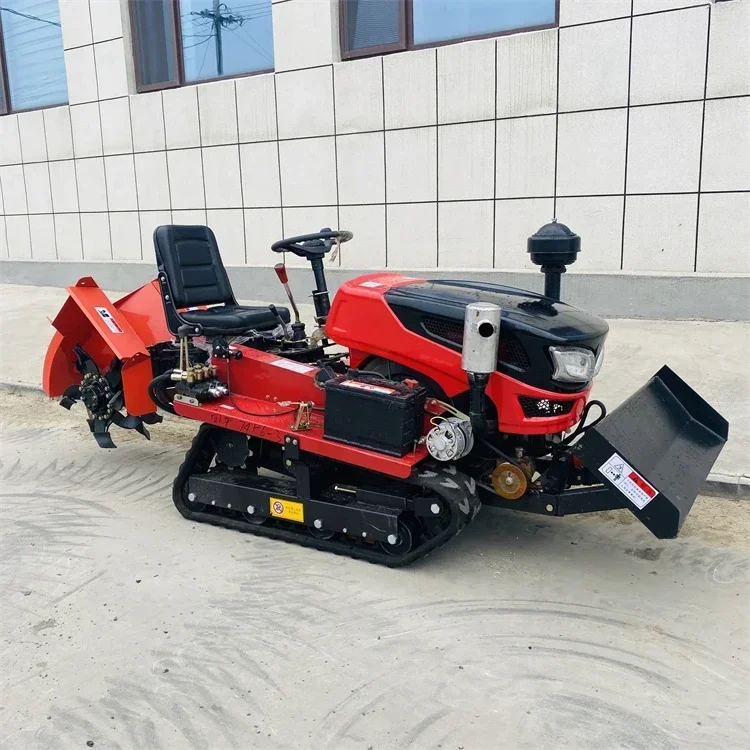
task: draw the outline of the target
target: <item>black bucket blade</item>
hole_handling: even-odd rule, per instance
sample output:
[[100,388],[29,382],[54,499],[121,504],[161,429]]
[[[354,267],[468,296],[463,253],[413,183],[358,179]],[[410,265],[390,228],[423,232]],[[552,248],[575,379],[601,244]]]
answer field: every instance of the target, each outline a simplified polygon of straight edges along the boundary
[[657,538],[672,538],[677,535],[700,490],[728,438],[728,422],[668,367],[664,366],[656,375],[598,424],[588,430],[572,450],[591,472],[615,492],[622,493],[630,501],[629,508]]

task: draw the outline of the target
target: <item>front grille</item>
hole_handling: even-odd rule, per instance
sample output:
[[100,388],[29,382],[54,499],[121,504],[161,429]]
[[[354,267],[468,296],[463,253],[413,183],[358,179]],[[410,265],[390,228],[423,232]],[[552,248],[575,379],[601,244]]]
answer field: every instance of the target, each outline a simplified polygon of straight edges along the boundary
[[566,415],[570,413],[576,401],[572,400],[561,401],[546,399],[540,399],[523,396],[519,396],[519,400],[523,413],[526,418],[544,417],[554,417]]
[[[501,326],[500,338],[498,348],[498,362],[526,371],[530,366],[530,359],[522,344],[514,334],[504,332]],[[463,342],[463,322],[433,317],[425,317],[422,321],[423,328],[431,335],[461,346]]]

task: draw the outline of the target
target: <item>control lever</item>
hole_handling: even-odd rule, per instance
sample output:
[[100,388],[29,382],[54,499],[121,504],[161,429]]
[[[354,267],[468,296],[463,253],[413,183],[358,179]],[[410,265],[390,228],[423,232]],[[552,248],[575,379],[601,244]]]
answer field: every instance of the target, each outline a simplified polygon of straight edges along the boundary
[[[300,320],[300,315],[290,287],[289,287],[287,271],[284,263],[279,263],[274,266],[274,270],[284,288],[294,313],[295,320],[291,327],[293,332],[292,339],[294,341],[305,340],[305,326]],[[274,313],[275,314],[275,307],[271,306]]]
[[278,323],[282,328],[282,329],[286,330],[286,326],[283,319],[274,304],[269,304],[268,307],[270,311],[276,319]]

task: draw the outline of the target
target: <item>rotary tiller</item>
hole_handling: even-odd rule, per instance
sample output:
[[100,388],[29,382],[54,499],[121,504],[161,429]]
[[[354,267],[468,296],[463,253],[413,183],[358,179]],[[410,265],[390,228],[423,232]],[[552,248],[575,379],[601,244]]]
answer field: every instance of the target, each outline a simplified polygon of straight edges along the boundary
[[607,322],[560,301],[560,278],[580,250],[580,237],[554,221],[528,239],[529,254],[545,275],[545,295],[488,283],[425,280],[388,272],[365,275],[342,284],[331,304],[324,274],[324,258],[353,236],[348,231],[325,231],[278,241],[271,249],[301,257],[312,264],[316,329],[308,335],[299,317],[283,263],[274,267],[291,306],[245,307],[236,302],[213,232],[206,226],[160,226],[154,233],[158,278],[113,303],[88,276],[77,283],[53,323],[56,331],[46,356],[43,383],[48,396],[62,396],[62,406],[84,403],[93,435],[102,448],[113,448],[110,425],[137,430],[148,438],[147,425],[162,421],[157,408],[202,423],[174,483],[173,500],[183,517],[392,566],[406,565],[447,542],[475,517],[483,503],[552,517],[627,507],[657,538],[675,537],[728,436],[728,423],[666,365],[613,412],[588,397],[604,356]]

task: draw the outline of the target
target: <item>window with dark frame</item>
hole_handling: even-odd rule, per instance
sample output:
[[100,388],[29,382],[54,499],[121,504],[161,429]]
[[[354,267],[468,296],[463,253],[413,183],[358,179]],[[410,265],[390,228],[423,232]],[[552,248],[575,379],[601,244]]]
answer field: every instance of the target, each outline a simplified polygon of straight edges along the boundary
[[44,108],[68,103],[68,92],[58,0],[0,0],[0,114]]
[[215,0],[129,0],[137,85],[139,92],[175,87],[188,83],[216,80],[257,73],[273,71],[274,66],[271,0],[237,0],[226,2]]
[[555,27],[558,22],[558,0],[339,0],[342,58],[349,59],[411,49],[417,49],[507,34],[519,31]]

